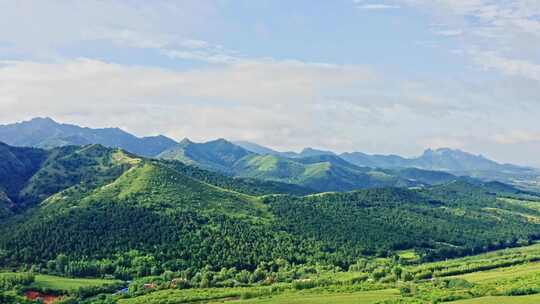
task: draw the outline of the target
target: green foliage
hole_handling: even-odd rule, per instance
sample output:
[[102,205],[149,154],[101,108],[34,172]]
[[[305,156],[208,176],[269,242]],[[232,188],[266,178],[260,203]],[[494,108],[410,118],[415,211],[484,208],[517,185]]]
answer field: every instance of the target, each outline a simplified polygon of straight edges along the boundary
[[0,190],[1,196],[0,200],[5,201],[18,201],[18,197],[19,193],[28,181],[39,169],[47,156],[47,152],[40,149],[11,147],[0,142]]
[[[539,227],[525,218],[507,215],[493,216],[488,207],[500,205],[494,196],[486,193],[480,188],[465,184],[453,183],[449,185],[425,190],[377,189],[345,193],[337,193],[313,195],[302,198],[283,196],[267,197],[265,201],[278,219],[280,226],[291,234],[322,241],[327,247],[327,251],[345,251],[352,258],[358,257],[358,252],[369,254],[409,248],[417,248],[423,252],[426,260],[452,257],[504,247],[515,246],[518,239],[527,239],[537,235]],[[535,210],[529,209],[525,212],[534,216],[538,214]]]
[[316,192],[313,190],[308,188],[293,184],[274,181],[251,178],[240,178],[227,176],[217,172],[203,170],[195,166],[187,165],[179,161],[171,161],[163,160],[162,163],[175,169],[185,175],[200,181],[225,189],[240,192],[246,194],[256,196],[274,194],[289,194],[302,196]]
[[13,289],[18,286],[27,286],[31,284],[35,281],[35,276],[31,273],[0,273],[0,291]]
[[[246,150],[225,140],[221,139],[205,143],[195,143],[185,140],[177,146],[166,151],[158,156],[163,159],[177,160],[206,169],[220,172],[239,177],[260,179],[275,182],[293,184],[321,192],[328,191],[346,191],[376,187],[393,186],[403,187],[427,184],[438,184],[457,179],[452,174],[415,169],[403,170],[382,170],[356,166],[335,155],[326,153],[320,153],[315,150],[311,153],[307,152],[292,158],[281,155],[260,155]],[[281,191],[273,193],[284,193]]]
[[[48,157],[19,193],[29,201],[36,200],[41,203],[0,223],[0,265],[21,267],[25,264],[33,264],[49,273],[75,277],[112,277],[123,279],[159,276],[167,271],[177,274],[182,271],[180,288],[207,287],[231,287],[249,284],[269,284],[307,279],[303,277],[314,264],[360,272],[353,284],[363,284],[366,280],[392,285],[396,280],[412,281],[465,273],[461,269],[408,269],[398,265],[417,262],[402,258],[394,252],[406,249],[416,252],[423,261],[448,258],[526,243],[540,235],[540,212],[529,205],[510,204],[494,194],[493,188],[461,181],[415,190],[391,188],[364,190],[347,193],[328,193],[305,196],[277,195],[255,196],[249,194],[268,194],[275,190],[297,193],[300,188],[287,188],[285,184],[248,181],[208,172],[173,161],[147,160],[120,151],[94,145],[83,147],[63,147],[47,152]],[[326,161],[336,168],[347,165],[327,154],[296,160],[299,165],[319,168],[310,171],[309,178],[322,177],[318,161]],[[500,260],[497,265],[514,265],[522,261]],[[377,256],[387,262],[373,261],[365,256]],[[494,265],[479,265],[477,270],[485,270]],[[278,265],[297,265],[304,268],[288,268]],[[265,163],[265,168],[273,171],[273,164]],[[250,189],[251,182],[258,186]]]
[[396,176],[372,169],[358,167],[347,162],[336,156],[328,155],[320,155],[297,159],[291,159],[279,156],[271,155],[260,155],[252,154],[243,158],[236,162],[231,170],[236,176],[247,177],[297,184],[322,192],[329,191],[347,191],[368,188],[390,186],[403,186],[416,185],[414,183]]
[[108,149],[102,146],[96,145],[92,145],[81,148],[73,146],[60,148],[50,151],[49,156],[37,172],[31,178],[19,194],[20,200],[27,204],[33,204],[38,203],[59,192],[74,186],[78,186],[81,188],[92,188],[112,181],[120,176],[133,165],[140,161],[136,158],[132,158],[119,150]]
[[164,159],[178,160],[188,164],[196,164],[202,168],[224,172],[230,172],[231,167],[239,160],[246,156],[252,154],[246,150],[223,139],[219,139],[205,143],[194,143],[186,139],[184,139],[180,144],[165,151],[157,157]]

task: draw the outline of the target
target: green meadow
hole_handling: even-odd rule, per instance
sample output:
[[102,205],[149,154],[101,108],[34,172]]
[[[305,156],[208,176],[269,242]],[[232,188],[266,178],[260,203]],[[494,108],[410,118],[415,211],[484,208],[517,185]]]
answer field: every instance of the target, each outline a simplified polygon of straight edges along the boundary
[[35,276],[35,282],[29,287],[41,290],[46,289],[58,291],[68,293],[77,291],[79,288],[90,287],[99,287],[120,282],[115,280],[94,279],[78,278],[68,278],[56,276],[48,275],[42,275],[40,274]]
[[388,290],[384,290],[349,293],[327,293],[313,294],[291,293],[285,293],[279,296],[248,300],[242,300],[232,301],[228,303],[255,304],[324,304],[328,303],[349,304],[364,303],[366,304],[379,303],[386,300],[397,299],[399,296],[399,292],[393,288]]
[[540,295],[532,295],[530,296],[518,296],[510,297],[506,296],[500,297],[485,297],[473,299],[458,301],[451,303],[460,304],[535,304],[540,303]]

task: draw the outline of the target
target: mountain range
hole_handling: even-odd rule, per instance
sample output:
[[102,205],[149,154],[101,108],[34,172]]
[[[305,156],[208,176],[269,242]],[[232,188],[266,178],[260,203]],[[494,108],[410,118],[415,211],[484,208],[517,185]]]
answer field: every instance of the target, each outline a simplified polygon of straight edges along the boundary
[[[508,246],[520,240],[532,239],[540,233],[540,211],[505,199],[511,197],[531,196],[512,187],[499,184],[453,180],[437,185],[411,189],[389,187],[341,193],[320,193],[304,195],[301,187],[275,182],[238,178],[205,170],[179,161],[145,158],[117,148],[110,148],[95,144],[44,149],[14,147],[2,144],[0,151],[0,263],[5,266],[18,266],[29,263],[44,265],[64,254],[69,258],[72,270],[85,261],[124,259],[124,265],[135,265],[136,272],[125,274],[126,269],[112,268],[104,272],[128,277],[153,273],[137,266],[146,261],[158,261],[159,266],[172,270],[232,267],[253,270],[262,262],[284,260],[292,264],[321,263],[344,267],[356,262],[359,257],[404,249],[417,249],[426,259],[442,258]],[[349,166],[344,160],[329,160],[325,154],[323,160]],[[299,160],[299,164],[311,165],[311,156]],[[234,161],[221,157],[219,163],[226,166]],[[219,140],[213,144],[221,147],[230,145]],[[406,173],[414,176],[419,171],[415,169]],[[321,156],[313,156],[319,161]]]
[[164,136],[157,136],[140,138],[126,132],[118,128],[108,128],[94,129],[82,127],[70,124],[65,124],[59,123],[50,118],[35,118],[29,121],[0,126],[0,141],[13,146],[32,147],[43,148],[47,149],[61,146],[74,145],[100,144],[107,147],[116,147],[142,156],[151,157],[177,144],[175,141]]
[[274,154],[257,154],[223,139],[202,143],[195,143],[185,139],[178,145],[158,155],[159,159],[171,159],[198,166],[208,170],[219,171],[232,176],[253,178],[295,184],[320,192],[335,191],[349,191],[359,189],[383,187],[409,187],[435,184],[457,179],[457,177],[443,172],[428,171],[417,169],[414,176],[410,174],[410,170],[400,169],[378,169],[357,166],[344,160],[336,155],[327,153],[319,153],[312,149],[305,149],[303,154],[298,154],[293,157],[286,157]]
[[58,123],[50,118],[36,118],[25,122],[0,126],[0,141],[15,146],[43,148],[48,149],[62,146],[75,145],[100,144],[107,147],[118,148],[140,156],[164,159],[179,160],[187,164],[233,176],[253,178],[298,185],[314,191],[347,191],[357,189],[392,186],[407,187],[431,185],[456,179],[456,176],[477,178],[486,181],[498,181],[515,185],[523,188],[537,190],[540,173],[537,169],[506,164],[499,164],[480,155],[475,155],[458,150],[444,148],[435,150],[428,149],[420,157],[406,158],[396,155],[372,155],[360,152],[342,153],[306,148],[299,153],[293,152],[281,152],[253,143],[244,141],[232,142],[222,139],[201,143],[196,143],[186,139],[179,142],[164,136],[157,136],[140,138],[117,128],[94,129]]
[[[529,243],[540,236],[540,212],[534,203],[540,201],[540,196],[499,182],[486,182],[472,177],[458,177],[447,172],[400,166],[370,167],[357,165],[332,152],[306,149],[300,153],[257,153],[221,138],[201,144],[185,139],[178,143],[167,139],[168,144],[149,147],[154,141],[136,137],[117,129],[90,129],[56,123],[49,119],[38,119],[24,123],[0,127],[3,140],[37,147],[23,147],[0,143],[0,265],[7,268],[47,267],[68,275],[103,275],[127,279],[170,271],[197,271],[203,269],[230,269],[254,271],[261,265],[285,263],[292,265],[324,265],[346,269],[364,257],[391,256],[402,250],[413,250],[424,260],[441,259]],[[84,143],[93,140],[108,144]],[[120,143],[131,150],[121,149]]]

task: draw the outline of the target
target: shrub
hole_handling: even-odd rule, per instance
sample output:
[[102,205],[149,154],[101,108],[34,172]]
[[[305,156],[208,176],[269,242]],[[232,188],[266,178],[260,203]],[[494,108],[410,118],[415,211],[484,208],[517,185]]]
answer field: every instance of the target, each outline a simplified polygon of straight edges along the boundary
[[357,284],[366,281],[369,277],[368,275],[364,274],[359,276],[351,278],[350,281],[351,284]]

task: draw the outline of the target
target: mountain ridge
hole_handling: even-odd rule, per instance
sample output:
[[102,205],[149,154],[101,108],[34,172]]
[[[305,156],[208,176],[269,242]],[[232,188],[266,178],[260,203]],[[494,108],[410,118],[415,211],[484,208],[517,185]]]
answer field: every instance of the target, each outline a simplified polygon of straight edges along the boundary
[[108,147],[120,148],[139,155],[148,157],[152,157],[166,149],[177,144],[177,142],[163,135],[144,137],[137,137],[119,128],[95,128],[81,127],[76,125],[70,124],[59,123],[49,117],[41,118],[41,117],[13,124],[0,125],[0,142],[4,142],[13,146],[21,146],[43,148],[52,148],[61,146],[72,145],[101,144]]
[[[317,150],[308,148],[292,157],[286,157],[279,154],[258,154],[247,150],[224,139],[219,139],[203,143],[196,143],[184,139],[182,143],[160,154],[157,158],[177,160],[209,170],[218,171],[233,176],[248,178],[252,178],[299,185],[321,192],[332,191],[349,191],[359,189],[394,186],[399,187],[419,186],[431,184],[429,179],[430,173],[426,172],[424,178],[414,181],[400,175],[399,171],[384,171],[357,166],[328,151]],[[418,176],[424,173],[418,172]]]
[[[540,189],[540,170],[527,167],[498,163],[483,156],[469,153],[456,149],[443,148],[435,149],[426,149],[423,154],[412,158],[407,158],[397,155],[368,154],[360,152],[352,152],[337,154],[331,151],[309,148],[305,148],[300,152],[282,152],[246,141],[230,142],[224,139],[217,139],[202,143],[196,143],[186,138],[179,142],[164,136],[137,137],[117,128],[94,129],[59,123],[50,118],[36,118],[28,121],[0,126],[0,140],[15,146],[26,146],[48,148],[70,145],[82,145],[98,143],[108,147],[121,148],[132,153],[146,157],[174,159],[209,170],[215,170],[236,176],[265,178],[264,174],[240,172],[235,163],[241,164],[240,160],[251,154],[262,156],[270,155],[302,163],[305,158],[333,155],[347,162],[352,166],[373,168],[381,176],[381,171],[389,169],[395,174],[404,168],[413,168],[430,171],[440,171],[459,176],[468,176],[488,181],[492,180],[519,186],[525,189],[536,190]],[[270,180],[285,182],[289,181],[270,178]],[[321,160],[319,169],[323,168],[324,164]],[[329,170],[335,167],[325,166]]]

